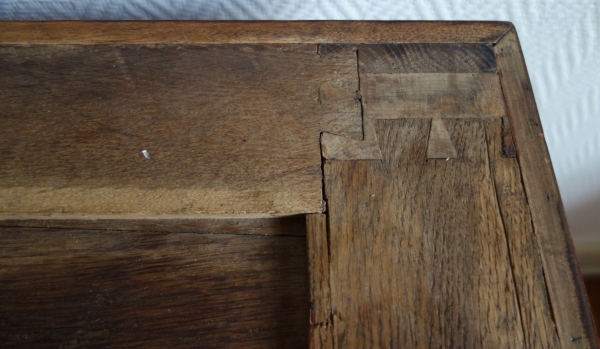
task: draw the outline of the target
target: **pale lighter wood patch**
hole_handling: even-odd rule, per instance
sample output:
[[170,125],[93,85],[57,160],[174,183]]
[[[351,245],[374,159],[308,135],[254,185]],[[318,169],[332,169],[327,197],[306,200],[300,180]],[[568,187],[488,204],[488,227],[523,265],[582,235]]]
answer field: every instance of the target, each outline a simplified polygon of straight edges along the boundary
[[504,104],[498,75],[493,73],[476,74],[472,73],[421,73],[417,74],[361,74],[361,91],[363,96],[364,112],[365,117],[376,119],[424,118],[466,118],[499,117],[504,116]]

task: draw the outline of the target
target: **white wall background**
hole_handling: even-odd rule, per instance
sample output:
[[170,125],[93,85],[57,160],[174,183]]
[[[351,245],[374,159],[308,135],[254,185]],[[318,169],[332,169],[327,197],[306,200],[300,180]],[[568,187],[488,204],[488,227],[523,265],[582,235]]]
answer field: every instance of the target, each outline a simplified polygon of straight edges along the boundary
[[600,0],[551,1],[533,0],[456,0],[411,1],[307,0],[270,1],[264,0],[135,0],[129,1],[103,0],[0,0],[0,20],[60,20],[64,19],[113,20],[281,20],[323,19],[338,20],[344,19],[361,20],[500,20],[513,22],[519,33],[556,174],[574,238],[579,244],[600,243],[600,70],[597,65],[600,58]]

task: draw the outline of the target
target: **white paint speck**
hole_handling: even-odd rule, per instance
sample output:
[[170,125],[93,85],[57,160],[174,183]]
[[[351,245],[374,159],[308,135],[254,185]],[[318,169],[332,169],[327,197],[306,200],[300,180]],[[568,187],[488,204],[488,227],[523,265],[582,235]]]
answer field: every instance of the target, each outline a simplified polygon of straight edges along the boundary
[[446,158],[446,161],[449,161],[450,158],[448,158],[450,157]]
[[146,159],[150,159],[150,158],[149,154],[147,150],[142,150],[141,152]]

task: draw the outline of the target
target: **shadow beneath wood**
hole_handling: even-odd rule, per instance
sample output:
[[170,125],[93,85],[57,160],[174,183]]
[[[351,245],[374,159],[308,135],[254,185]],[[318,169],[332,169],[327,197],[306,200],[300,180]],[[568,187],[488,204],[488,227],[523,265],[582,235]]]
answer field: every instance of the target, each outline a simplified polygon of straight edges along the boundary
[[[217,228],[210,233],[172,233],[144,231],[89,230],[74,228],[49,229],[16,227],[0,227],[0,255],[3,261],[0,276],[0,343],[0,347],[155,347],[178,348],[198,347],[207,348],[305,348],[308,342],[309,294],[306,240],[305,236],[222,234]],[[293,231],[300,225],[306,231],[304,217],[300,216],[286,222]],[[246,230],[273,225],[267,222],[255,225],[240,223]],[[283,233],[287,232],[286,226],[279,226]]]
[[585,275],[589,276],[594,275],[600,275],[600,195],[595,198],[584,201],[572,209],[567,211],[567,217],[574,243],[581,271]]
[[596,240],[600,241],[600,195],[593,199],[582,202],[573,208],[567,210],[566,214],[573,239],[577,241],[582,240]]

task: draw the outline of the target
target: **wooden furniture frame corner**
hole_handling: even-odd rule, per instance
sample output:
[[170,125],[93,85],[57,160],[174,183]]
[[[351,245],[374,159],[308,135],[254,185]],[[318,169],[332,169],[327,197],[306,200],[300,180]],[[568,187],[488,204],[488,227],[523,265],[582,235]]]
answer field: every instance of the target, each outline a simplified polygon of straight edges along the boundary
[[[534,336],[553,338],[548,342],[563,348],[598,348],[593,322],[545,140],[525,62],[514,25],[506,22],[355,22],[348,21],[298,22],[51,22],[0,22],[0,46],[21,45],[235,45],[265,44],[270,45],[304,44],[321,45],[412,44],[435,45],[486,45],[494,51],[508,123],[508,139],[513,144],[531,225],[534,251],[539,251],[543,273],[543,295],[547,297],[551,319],[555,326],[555,333],[534,334],[537,325],[526,323],[537,319],[519,319],[520,334],[516,335],[526,348],[541,345]],[[346,196],[336,199],[339,204],[333,204],[327,196],[332,183],[353,187],[348,190],[360,192],[357,182],[367,187],[378,184],[381,179],[366,164],[382,163],[385,157],[384,140],[375,138],[367,139],[367,128],[391,128],[384,120],[375,125],[367,125],[363,117],[363,140],[322,131],[320,141],[323,165],[324,198],[328,205],[324,212],[314,209],[299,213],[306,215],[311,302],[310,317],[310,348],[371,347],[399,347],[400,338],[389,339],[398,333],[393,327],[397,324],[383,316],[378,324],[373,322],[380,310],[359,307],[358,311],[365,318],[357,320],[371,323],[360,329],[352,328],[352,323],[332,300],[332,290],[338,286],[331,281],[332,273],[341,271],[331,268],[332,259],[338,258],[342,251],[332,249],[332,224],[343,225],[339,219],[334,222],[330,212],[342,213],[339,202],[354,201],[348,205],[365,204],[363,211],[349,209],[343,214],[353,214],[365,221],[382,220],[394,210],[377,212],[365,203],[364,198]],[[405,341],[422,348],[428,338],[412,338]],[[339,169],[352,174],[352,178],[332,178]],[[472,346],[456,337],[456,342],[446,342],[451,347]],[[397,270],[387,265],[379,265],[382,275]],[[336,226],[338,230],[355,231],[359,226]],[[397,225],[381,234],[397,234]],[[497,340],[510,348],[509,339],[502,338]],[[532,307],[521,298],[519,307]],[[526,287],[536,288],[540,285],[532,281]],[[13,219],[41,218],[25,215]],[[374,334],[373,326],[380,330],[380,337]],[[406,292],[426,292],[417,288]],[[515,319],[495,319],[509,323]],[[118,219],[134,218],[125,214]],[[406,274],[403,281],[414,277]],[[370,286],[361,283],[357,288]],[[175,214],[167,218],[180,218]],[[268,217],[272,211],[261,216]],[[347,216],[349,222],[357,223]],[[360,280],[369,280],[367,275]],[[353,331],[361,332],[350,336]]]

